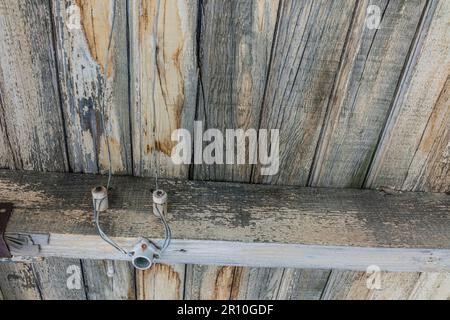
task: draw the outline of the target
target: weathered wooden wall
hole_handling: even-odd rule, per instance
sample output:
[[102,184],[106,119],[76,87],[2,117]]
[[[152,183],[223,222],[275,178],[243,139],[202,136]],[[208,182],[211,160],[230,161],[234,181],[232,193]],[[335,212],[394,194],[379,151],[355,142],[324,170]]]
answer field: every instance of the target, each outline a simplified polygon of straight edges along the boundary
[[[399,190],[450,192],[450,4],[448,0],[251,0],[247,1],[203,0],[155,0],[117,1],[115,28],[110,55],[105,52],[112,21],[113,0],[0,0],[0,167],[41,171],[104,172],[108,167],[105,133],[100,120],[100,103],[103,93],[106,98],[106,116],[114,173],[154,176],[156,162],[161,167],[161,176],[191,179],[311,186],[373,188],[387,187]],[[337,299],[450,298],[450,274],[382,273],[383,290],[367,290],[367,274],[334,270],[308,270],[186,265],[158,265],[146,272],[136,271],[124,262],[48,259],[34,264],[0,264],[0,297],[7,299],[182,299]],[[210,165],[174,166],[169,159],[172,143],[170,136],[174,129],[182,127],[192,131],[194,119],[203,121],[205,128],[280,129],[280,173],[274,176],[261,176],[258,165]],[[375,4],[382,10],[380,29],[367,28],[367,7]],[[80,9],[81,29],[68,30],[68,10],[74,4]],[[81,289],[67,290],[66,282],[72,271],[81,270],[83,282]],[[158,40],[155,48],[154,33]]]

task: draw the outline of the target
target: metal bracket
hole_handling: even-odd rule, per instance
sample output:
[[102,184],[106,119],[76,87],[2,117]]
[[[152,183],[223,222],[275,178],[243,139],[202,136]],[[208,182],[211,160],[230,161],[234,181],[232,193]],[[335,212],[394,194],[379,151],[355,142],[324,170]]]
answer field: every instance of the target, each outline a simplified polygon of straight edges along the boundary
[[10,252],[10,250],[6,242],[5,234],[7,225],[8,222],[12,212],[13,206],[11,203],[0,203],[0,258],[12,258],[12,256]]

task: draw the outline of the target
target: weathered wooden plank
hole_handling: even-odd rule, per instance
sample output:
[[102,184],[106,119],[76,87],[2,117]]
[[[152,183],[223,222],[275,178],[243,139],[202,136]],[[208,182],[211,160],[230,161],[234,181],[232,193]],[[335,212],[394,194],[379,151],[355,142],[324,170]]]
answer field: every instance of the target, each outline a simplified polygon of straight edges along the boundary
[[5,1],[0,2],[0,70],[0,167],[34,170],[66,171],[67,165],[65,143],[57,81],[57,77],[50,17],[50,7],[48,1],[41,0],[32,2],[20,0],[15,2]]
[[[242,129],[244,136],[248,129],[258,129],[259,125],[261,104],[263,100],[277,16],[279,1],[251,1],[201,1],[200,4],[198,56],[199,82],[196,120],[203,122],[201,132],[211,129],[217,129],[221,131],[227,143],[232,143],[233,159],[227,159],[225,154],[213,164],[196,164],[192,166],[192,175],[193,179],[250,182],[252,167],[249,158],[256,150],[249,150],[249,145],[245,138],[226,138],[226,129]],[[230,295],[229,288],[233,279],[224,277],[232,273],[233,268],[223,267],[192,266],[187,268],[189,284],[197,287],[187,289],[189,298],[212,298],[228,299]],[[246,148],[244,153],[245,159],[238,159],[235,141]],[[225,288],[218,288],[217,279],[227,284]],[[203,149],[193,151],[201,154]]]
[[[145,1],[131,1],[129,11],[130,41],[130,68],[131,108],[134,174],[140,176],[157,176],[188,178],[189,165],[175,165],[170,157],[176,142],[172,140],[172,132],[180,128],[187,129],[192,135],[194,120],[197,89],[196,36],[198,5],[197,1],[179,1],[175,0]],[[184,274],[184,266],[180,265],[171,266],[158,264],[148,271],[137,273],[138,299],[179,299],[183,298]]]
[[314,270],[286,268],[238,268],[235,274],[231,299],[261,300],[319,300],[327,281],[330,271],[328,270]]
[[448,191],[449,186],[448,173],[449,168],[448,153],[448,144],[450,140],[448,135],[449,119],[448,101],[449,97],[450,54],[450,27],[448,23],[450,16],[450,3],[446,1],[433,1],[426,19],[426,24],[415,50],[394,106],[383,135],[366,183],[366,187],[388,187],[405,190],[419,190]]
[[[377,191],[368,190],[309,188],[224,183],[164,180],[161,185],[170,195],[170,223],[175,241],[164,262],[171,263],[195,263],[206,260],[206,264],[230,265],[278,266],[324,268],[329,265],[340,268],[365,269],[367,265],[379,263],[383,270],[446,270],[450,240],[448,232],[450,198],[444,194],[411,193],[387,194]],[[89,175],[0,171],[0,201],[9,201],[16,204],[7,232],[11,233],[50,234],[50,245],[41,244],[42,254],[70,256],[103,259],[124,258],[99,240],[92,222],[90,187],[97,184],[103,177]],[[116,188],[110,198],[111,208],[101,217],[104,230],[128,247],[132,246],[138,236],[161,239],[163,231],[156,217],[150,214],[151,202],[150,190],[143,189],[141,185],[152,185],[152,179],[118,176]],[[336,252],[341,252],[347,256],[341,256]]]
[[208,266],[195,264],[197,265],[187,265],[186,274],[186,287],[184,299],[191,300],[229,300],[232,294],[233,279],[236,267],[228,266]]
[[129,262],[123,261],[89,260],[82,260],[83,272],[85,281],[87,298],[90,300],[132,300],[136,299],[135,277],[134,269]]
[[[74,0],[64,1],[52,0],[59,74],[62,100],[67,136],[70,165],[74,172],[104,172],[109,166],[106,134],[109,141],[113,171],[119,173],[132,173],[130,126],[128,100],[128,79],[126,2],[109,0]],[[110,52],[107,51],[113,21],[115,7],[115,23]],[[105,128],[103,128],[101,117],[103,95],[105,99],[104,112]]]
[[129,14],[130,38],[131,111],[132,127],[134,173],[140,176],[155,176],[156,166],[159,166],[159,176],[187,178],[189,165],[175,165],[170,158],[172,149],[176,142],[171,140],[172,131],[183,128],[193,132],[197,86],[196,53],[196,43],[197,1],[165,0],[152,1],[141,0],[130,2]]
[[[446,192],[450,190],[448,151],[450,140],[450,111],[448,107],[450,99],[450,27],[448,23],[450,16],[450,4],[445,1],[431,1],[423,20],[422,29],[408,66],[391,114],[371,168],[366,185],[373,188],[386,186],[392,188],[402,190]],[[447,278],[445,274],[439,275],[423,273],[420,277],[411,296],[412,299],[423,297],[446,298],[439,289],[434,296],[428,289],[433,288],[446,287]],[[410,276],[418,278],[418,273]]]
[[[426,1],[364,1],[358,3],[350,33],[347,41],[341,66],[329,107],[321,141],[311,175],[311,185],[325,187],[362,187],[370,164],[396,92],[397,84],[401,77],[403,66],[406,62]],[[338,295],[340,291],[351,290],[360,279],[359,275],[346,272],[333,271],[330,281],[334,281],[333,291]],[[368,28],[367,9],[370,4],[380,7],[381,20],[378,29]],[[360,288],[346,298],[370,298]],[[383,292],[385,297],[395,293],[388,289]],[[392,274],[391,277],[396,280],[400,280]],[[412,273],[409,277],[416,277]],[[390,290],[399,290],[395,287]]]
[[318,300],[321,296],[326,284],[331,271],[329,270],[315,270],[299,269],[285,268],[283,276],[278,292],[277,299],[282,300]]
[[[200,78],[196,119],[203,122],[203,131],[210,129],[218,129],[226,136],[226,129],[242,129],[244,134],[248,129],[257,130],[259,126],[261,110],[269,65],[271,58],[271,51],[277,16],[279,1],[268,0],[258,1],[201,1],[201,6],[199,51],[199,66]],[[213,164],[193,165],[193,175],[194,179],[249,182],[251,177],[252,165],[249,161],[249,156],[257,150],[249,150],[248,140],[232,137],[225,140],[230,143],[234,151],[233,159],[226,159],[225,153]],[[245,144],[245,159],[237,159],[237,149],[234,141]],[[204,142],[205,146],[210,143]]]
[[[201,120],[203,124],[202,131],[212,127],[221,130],[239,128],[244,130],[257,128],[259,124],[260,106],[262,100],[268,66],[277,10],[266,10],[271,6],[278,6],[278,2],[263,1],[259,2],[253,1],[246,2],[232,1],[223,2],[205,1],[201,3],[199,52],[198,63],[200,79],[196,120]],[[189,265],[187,269],[187,282],[186,299],[219,299],[226,300],[230,298],[235,268],[228,267]],[[193,177],[197,179],[239,181],[249,181],[252,165],[236,165],[235,157],[231,161],[234,165],[225,165],[230,159],[220,159],[213,164],[193,166]],[[248,160],[247,154],[252,151],[246,150],[244,154]],[[261,10],[254,10],[257,5]],[[244,139],[244,147],[248,147]]]
[[[407,299],[412,292],[419,277],[418,273],[400,273],[382,272],[377,275],[370,273],[333,270],[324,292],[323,299],[330,300],[392,300]],[[375,279],[376,276],[380,276],[378,280]]]
[[[446,194],[420,193],[405,192],[394,194],[370,190],[313,188],[191,181],[161,180],[161,186],[169,192],[170,213],[169,217],[174,235],[182,235],[182,239],[288,243],[298,244],[339,245],[410,248],[448,248],[450,237],[446,231],[449,217],[448,211],[450,199]],[[37,173],[2,170],[0,174],[0,201],[12,202],[16,205],[8,226],[7,232],[34,232],[89,235],[95,234],[95,229],[91,222],[92,203],[90,189],[102,180],[102,176],[58,173]],[[152,178],[116,176],[117,185],[110,197],[111,206],[106,217],[105,230],[113,236],[132,237],[141,232],[143,236],[150,235],[162,235],[163,228],[150,213],[152,202],[149,190],[141,185],[152,185]],[[58,219],[63,214],[65,219]]]
[[[381,143],[381,147],[378,156],[375,161],[372,173],[378,172],[378,176],[369,176],[369,186],[383,186],[388,181],[396,181],[396,184],[387,184],[392,187],[409,190],[420,190],[422,186],[426,185],[425,189],[437,191],[445,191],[442,187],[445,182],[446,176],[445,161],[439,161],[443,154],[444,149],[449,140],[447,134],[448,128],[448,93],[446,93],[448,83],[436,87],[429,82],[436,84],[440,81],[439,77],[445,81],[448,76],[448,70],[438,75],[434,72],[426,73],[424,69],[430,67],[430,61],[440,61],[434,68],[442,72],[442,62],[447,61],[448,49],[434,48],[443,44],[436,38],[447,36],[449,30],[439,30],[439,24],[444,27],[444,22],[439,22],[439,11],[435,13],[433,4],[425,17],[425,23],[431,23],[431,26],[424,25],[423,34],[415,49],[420,53],[415,53],[403,81],[397,103],[394,107],[394,112]],[[382,297],[396,297],[404,299],[408,298],[411,288],[411,282],[415,282],[419,274],[409,274],[397,275],[393,274],[389,276],[396,285],[385,289]],[[427,284],[425,275],[417,282],[414,296],[420,297],[420,288],[437,286],[436,281],[443,278],[432,277]],[[343,284],[349,288],[358,287],[358,279]],[[350,295],[357,298],[372,295],[370,291],[362,291],[359,296],[354,293]],[[439,90],[437,100],[432,101],[434,93],[430,93],[430,89]],[[431,179],[437,163],[437,179]],[[407,149],[414,150],[419,143],[420,147],[416,153],[408,152]],[[333,290],[337,292],[346,290],[335,286]],[[381,158],[380,154],[390,148],[389,152]],[[435,188],[431,187],[434,181],[439,182]],[[405,283],[399,280],[403,278],[409,280]],[[434,17],[432,21],[427,21],[430,17]],[[382,164],[382,170],[376,167]],[[339,278],[339,272],[333,275]],[[426,101],[419,100],[426,96]],[[420,114],[418,111],[415,107],[420,107]],[[340,275],[345,278],[345,273]],[[437,10],[443,10],[437,6]],[[411,125],[415,127],[411,131]],[[429,103],[428,107],[423,106]],[[392,143],[396,145],[388,145]]]
[[31,264],[15,263],[0,263],[0,286],[3,297],[6,300],[41,300],[41,295],[33,271]]
[[334,81],[339,68],[339,64],[356,2],[352,1],[281,1],[280,6],[279,21],[274,45],[273,60],[270,68],[266,93],[263,104],[260,129],[280,129],[280,159],[279,174],[272,176],[260,176],[260,164],[255,167],[253,181],[257,182],[302,185],[306,185]]
[[[101,0],[88,1],[84,0],[56,1],[52,2],[60,83],[67,137],[70,165],[74,172],[105,172],[109,167],[107,140],[109,140],[112,170],[117,173],[132,173],[128,80],[127,33],[127,6],[125,1]],[[103,282],[101,277],[95,285],[100,286],[87,294],[90,299],[121,297],[122,292],[114,292],[121,289],[106,289],[103,296],[101,285],[108,287],[112,281]],[[85,274],[104,274],[103,265],[107,262],[90,262],[84,261]],[[114,22],[114,29],[110,49],[108,52],[109,36]],[[134,284],[124,284],[125,290]],[[104,128],[102,120],[102,111],[104,118]]]
[[[337,82],[329,107],[321,141],[312,176],[311,184],[315,186],[328,187],[358,187],[362,186],[381,133],[389,113],[404,66],[407,61],[409,51],[422,15],[426,1],[422,0],[409,1],[405,0],[396,1],[379,0],[359,2],[346,46]],[[368,5],[380,7],[381,20],[378,29],[368,27]]]
[[234,279],[233,286],[232,298],[242,300],[272,300],[276,299],[278,294],[285,269],[281,268],[240,268],[236,274]]
[[183,299],[183,295],[185,282],[185,265],[181,264],[174,265],[160,264],[155,264],[151,269],[143,271],[136,271],[137,298],[140,300],[179,300]]
[[450,273],[421,273],[419,278],[409,298],[409,299],[414,300],[450,300]]
[[85,300],[86,298],[85,286],[84,285],[80,260],[74,259],[47,258],[42,261],[37,262],[32,265],[36,276],[36,280],[43,300]]

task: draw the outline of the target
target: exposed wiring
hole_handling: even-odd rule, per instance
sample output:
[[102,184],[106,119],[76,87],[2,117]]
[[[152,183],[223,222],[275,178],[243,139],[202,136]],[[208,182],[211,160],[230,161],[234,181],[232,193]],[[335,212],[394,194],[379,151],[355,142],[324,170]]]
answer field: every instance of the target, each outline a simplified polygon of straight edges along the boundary
[[112,246],[120,252],[125,255],[132,256],[132,252],[127,251],[120,246],[106,235],[101,228],[99,220],[99,213],[97,209],[99,207],[101,207],[101,205],[106,198],[102,198],[104,199],[95,199],[93,200],[94,210],[94,217],[95,223],[98,233],[103,240]]
[[170,245],[172,236],[171,235],[171,230],[169,225],[166,220],[165,215],[161,213],[158,207],[159,206],[155,206],[157,211],[160,218],[163,223],[165,231],[165,239],[163,244],[160,249],[160,255],[162,255],[168,247]]
[[106,187],[108,191],[110,188],[112,177],[112,162],[110,146],[109,139],[109,131],[105,124],[105,114],[106,96],[108,75],[109,61],[110,52],[111,48],[113,33],[115,27],[116,15],[116,0],[113,0],[113,12],[112,23],[110,33],[108,39],[108,43],[104,57],[106,59],[104,67],[104,82],[100,116],[106,144],[107,148],[108,158],[108,179]]
[[153,156],[155,168],[155,190],[159,190],[158,181],[158,177],[160,168],[159,163],[159,156],[156,151],[157,131],[156,108],[156,83],[158,68],[158,26],[160,10],[160,0],[158,0],[157,5],[155,18],[153,32],[153,44],[155,52],[154,57],[154,70],[152,88],[153,110],[153,134],[154,144]]
[[[112,23],[105,55],[106,60],[104,68],[104,85],[101,103],[100,115],[102,127],[104,134],[108,158],[108,179],[106,189],[110,190],[112,179],[112,162],[110,145],[109,140],[109,131],[105,123],[106,94],[108,74],[109,58],[116,18],[116,1],[113,2],[113,14]],[[133,256],[134,252],[126,250],[119,245],[105,234],[100,225],[100,214],[99,209],[106,198],[93,200],[94,212],[94,219],[97,231],[102,239],[124,255]],[[158,0],[157,10],[156,14],[153,39],[154,40],[155,56],[155,62],[153,88],[153,114],[154,118],[153,133],[154,142],[156,147],[156,140],[157,136],[156,132],[157,128],[156,113],[156,86],[158,45],[157,34],[160,5],[160,0]],[[157,246],[158,251],[156,258],[159,258],[167,249],[171,242],[171,230],[164,215],[160,210],[157,204],[154,207],[164,227],[165,238],[161,246]],[[155,178],[155,185],[157,191],[158,189],[159,162],[156,158],[156,152],[154,152]]]

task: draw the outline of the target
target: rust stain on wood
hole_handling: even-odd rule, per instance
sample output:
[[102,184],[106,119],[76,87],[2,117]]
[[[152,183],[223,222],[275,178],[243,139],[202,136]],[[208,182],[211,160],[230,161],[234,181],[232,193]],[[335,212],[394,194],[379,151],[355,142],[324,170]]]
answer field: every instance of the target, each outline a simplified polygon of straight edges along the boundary
[[112,3],[108,0],[75,0],[77,5],[80,9],[80,20],[89,49],[91,55],[100,66],[102,73],[105,73],[105,65],[108,58],[108,63],[107,78],[111,76],[113,68],[112,57],[112,53],[107,54],[107,50],[112,23],[110,16],[112,16],[111,7],[112,9]]
[[[182,282],[180,278],[180,275],[172,266],[163,264],[155,264],[152,268],[143,272],[141,287],[143,288],[142,294],[144,299],[164,299],[168,298],[177,300],[182,299],[181,295],[182,289],[181,291]],[[154,287],[149,291],[149,285]],[[152,281],[148,282],[150,278]]]
[[[144,152],[149,155],[154,149],[170,156],[175,143],[171,139],[172,132],[181,127],[181,116],[185,99],[182,63],[185,38],[180,12],[179,4],[173,1],[167,1],[158,9],[155,2],[149,1],[141,1],[141,12],[139,16],[139,28],[138,32],[142,58],[141,60],[144,80],[143,85],[148,88],[148,94],[143,96],[143,103],[150,111],[144,121],[152,126],[156,125],[153,143],[146,145]],[[157,48],[153,48],[154,51],[149,54],[148,49],[153,47],[153,40],[156,16],[160,17],[158,21]],[[153,84],[156,92],[151,92]],[[155,102],[155,111],[153,115],[153,106]],[[152,117],[151,121],[148,117]]]
[[218,271],[217,276],[215,280],[214,293],[213,295],[215,300],[227,300],[230,298],[233,281],[233,276],[235,267],[227,266],[221,267]]

